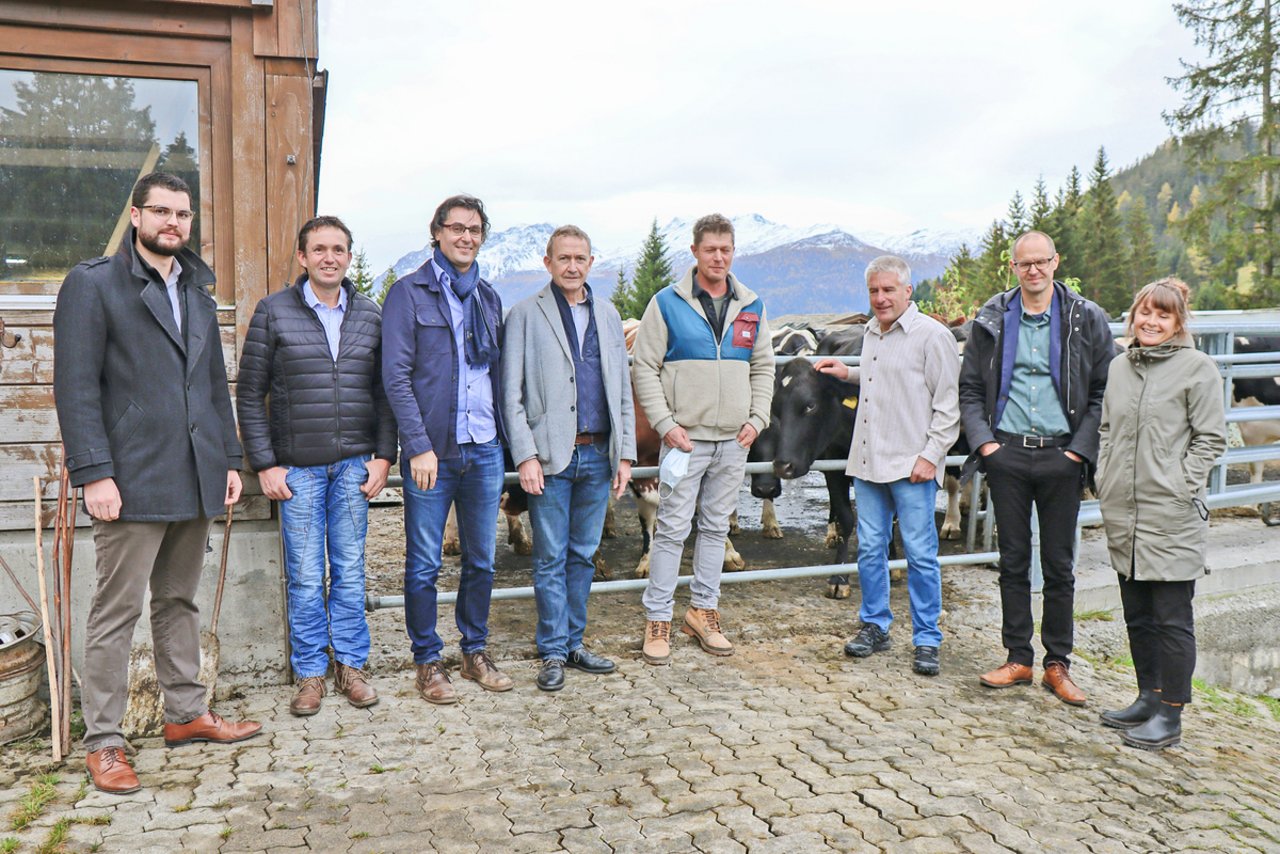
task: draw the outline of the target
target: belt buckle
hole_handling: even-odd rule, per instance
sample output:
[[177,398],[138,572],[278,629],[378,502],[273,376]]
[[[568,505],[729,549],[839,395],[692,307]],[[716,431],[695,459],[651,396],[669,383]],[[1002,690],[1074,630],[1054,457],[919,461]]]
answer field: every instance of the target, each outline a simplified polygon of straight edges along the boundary
[[1044,443],[1045,437],[1024,435],[1022,437],[1022,444],[1024,448],[1037,449],[1042,449],[1045,447]]

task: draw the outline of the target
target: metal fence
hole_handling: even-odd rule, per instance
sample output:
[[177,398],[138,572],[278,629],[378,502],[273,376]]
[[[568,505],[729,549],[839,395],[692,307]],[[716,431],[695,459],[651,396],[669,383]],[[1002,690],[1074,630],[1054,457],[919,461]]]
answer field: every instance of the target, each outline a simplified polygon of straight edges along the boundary
[[[1213,357],[1223,377],[1224,404],[1228,423],[1280,419],[1280,406],[1235,407],[1232,389],[1234,379],[1280,377],[1280,351],[1237,355],[1234,350],[1235,336],[1280,337],[1280,319],[1270,321],[1228,320],[1235,312],[1199,312],[1188,327],[1202,349]],[[1280,483],[1227,485],[1227,466],[1280,459],[1280,443],[1228,449],[1210,475],[1206,503],[1210,510],[1280,501]],[[970,508],[965,533],[965,553],[939,557],[941,566],[993,564],[1000,555],[994,549],[994,516],[979,473],[968,484]],[[786,580],[837,575],[857,575],[857,563],[803,566],[724,573],[721,584]],[[644,589],[648,580],[639,578],[592,583],[592,594]],[[1077,525],[1077,543],[1081,528],[1101,522],[1101,515],[1096,499],[1082,502]],[[404,596],[366,596],[367,611],[404,607]],[[492,599],[533,599],[533,586],[493,588]],[[815,460],[812,471],[845,471],[847,459]],[[772,460],[747,464],[746,474],[773,472]],[[634,467],[633,478],[657,477],[658,467]],[[780,365],[799,357],[815,363],[819,356],[778,356],[775,361]],[[436,599],[441,604],[457,601],[455,592],[440,592]],[[947,456],[946,466],[962,466],[965,456]],[[1038,551],[1033,547],[1033,588],[1038,578]],[[906,569],[906,559],[890,561],[889,569]],[[1110,324],[1117,337],[1126,334],[1122,322]],[[845,364],[858,366],[859,357],[837,357]],[[387,480],[390,487],[402,487],[402,479],[394,475]],[[508,471],[506,481],[509,485],[518,482],[517,474]],[[678,586],[687,586],[692,576],[679,576]]]

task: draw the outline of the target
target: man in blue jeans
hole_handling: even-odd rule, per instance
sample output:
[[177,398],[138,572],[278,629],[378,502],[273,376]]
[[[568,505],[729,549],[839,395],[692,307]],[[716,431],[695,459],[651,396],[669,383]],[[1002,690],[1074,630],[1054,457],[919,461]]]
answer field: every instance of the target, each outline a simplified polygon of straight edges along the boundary
[[513,458],[518,467],[521,485],[529,496],[529,511],[533,528],[534,582],[538,621],[535,638],[543,666],[535,683],[546,692],[563,688],[565,665],[589,673],[610,673],[616,665],[583,646],[589,591],[594,572],[593,557],[599,545],[611,485],[619,498],[629,481],[636,450],[634,411],[624,334],[619,314],[609,301],[595,299],[587,280],[593,260],[589,236],[574,225],[556,228],[548,242],[544,263],[553,280],[544,289],[513,307],[507,319],[503,347],[503,407]]
[[430,226],[434,254],[421,267],[393,284],[384,302],[383,382],[400,431],[406,538],[405,591],[406,623],[417,673],[416,688],[426,701],[442,705],[458,701],[441,657],[443,644],[437,632],[437,577],[441,564],[443,534],[450,506],[456,502],[462,565],[455,610],[463,657],[460,675],[491,691],[509,691],[514,682],[496,667],[486,652],[496,541],[496,522],[504,472],[500,379],[501,301],[495,290],[480,277],[476,257],[489,231],[489,220],[480,199],[459,194],[447,199],[435,210]]
[[[874,318],[868,322],[861,356],[855,428],[846,472],[853,477],[857,509],[858,575],[861,590],[860,631],[845,646],[846,654],[860,658],[890,648],[889,629],[892,622],[887,554],[896,513],[908,562],[908,589],[912,616],[915,672],[931,676],[939,673],[941,586],[934,498],[944,475],[944,457],[959,436],[958,351],[953,334],[937,321],[921,313],[913,302],[910,267],[896,256],[881,256],[869,263],[865,273]],[[847,380],[850,369],[834,359],[818,361],[817,370]]]
[[[351,233],[338,217],[322,216],[305,223],[298,236],[297,259],[304,271],[295,284],[261,299],[253,313],[240,364],[237,399],[241,434],[250,466],[257,473],[265,496],[281,502],[292,666],[299,684],[289,707],[293,715],[314,715],[321,706],[332,647],[335,687],[356,707],[372,706],[378,698],[364,671],[371,645],[365,614],[365,547],[369,500],[381,492],[396,453],[396,427],[381,384],[381,314],[377,303],[358,292],[345,275],[351,261]],[[328,557],[328,591],[325,584],[326,550]]]

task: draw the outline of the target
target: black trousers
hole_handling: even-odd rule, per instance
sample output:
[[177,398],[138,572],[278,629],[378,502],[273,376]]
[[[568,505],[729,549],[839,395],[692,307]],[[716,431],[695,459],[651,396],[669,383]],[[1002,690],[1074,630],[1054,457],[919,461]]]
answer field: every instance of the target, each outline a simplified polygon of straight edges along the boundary
[[994,508],[1000,556],[999,575],[1003,620],[1003,641],[1010,662],[1031,666],[1034,662],[1030,569],[1031,557],[1031,514],[1034,506],[1040,522],[1040,556],[1044,579],[1041,637],[1045,652],[1044,663],[1060,662],[1068,665],[1073,646],[1074,550],[1084,464],[1067,457],[1062,448],[1028,448],[1009,442],[982,460]]
[[1188,703],[1191,699],[1192,678],[1196,661],[1196,649],[1193,609],[1195,581],[1135,581],[1119,575],[1120,593],[1139,690],[1160,689],[1163,700],[1170,703]]

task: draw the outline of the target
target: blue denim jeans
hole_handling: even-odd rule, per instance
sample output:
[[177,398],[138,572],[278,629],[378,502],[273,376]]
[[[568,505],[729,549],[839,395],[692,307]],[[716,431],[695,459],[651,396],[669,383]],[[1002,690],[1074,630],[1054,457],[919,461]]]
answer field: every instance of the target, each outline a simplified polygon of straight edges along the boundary
[[543,495],[528,495],[529,511],[533,534],[533,578],[538,616],[535,638],[540,658],[565,660],[568,653],[581,647],[587,618],[589,592],[594,573],[593,557],[598,547],[608,502],[611,470],[607,441],[576,446],[567,468],[558,474],[545,476]]
[[908,588],[915,646],[940,646],[942,637],[937,625],[941,609],[941,575],[938,560],[938,538],[935,517],[936,480],[913,484],[906,478],[888,483],[875,483],[854,478],[857,519],[858,555],[858,576],[862,599],[859,616],[862,622],[873,624],[887,632],[893,619],[890,607],[890,584],[888,566],[888,550],[893,531],[892,523],[896,512],[908,565]]
[[502,446],[496,441],[483,444],[466,443],[459,446],[460,457],[439,460],[436,485],[430,490],[420,490],[413,482],[407,459],[402,464],[406,540],[405,589],[406,624],[415,665],[440,660],[443,644],[437,633],[437,598],[436,581],[441,564],[443,534],[449,510],[455,500],[462,560],[455,615],[464,654],[485,650],[488,630],[487,623],[494,572],[497,515],[503,485],[504,461]]
[[[361,669],[367,662],[370,640],[365,614],[365,549],[369,502],[359,488],[369,478],[363,454],[325,465],[289,467],[285,481],[293,496],[280,504],[287,585],[291,665],[298,678],[324,676],[329,666],[328,647],[332,647],[337,662]],[[328,559],[328,591],[325,586],[326,551]]]

